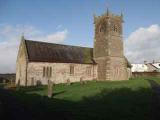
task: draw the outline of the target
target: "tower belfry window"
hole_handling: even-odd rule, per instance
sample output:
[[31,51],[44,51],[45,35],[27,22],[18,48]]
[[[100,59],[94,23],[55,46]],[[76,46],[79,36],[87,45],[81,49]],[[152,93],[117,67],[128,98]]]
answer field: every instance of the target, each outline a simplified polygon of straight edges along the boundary
[[118,26],[114,25],[114,31],[117,32],[117,27]]
[[101,23],[101,24],[99,28],[99,32],[105,32],[106,30],[106,24],[105,23]]
[[100,24],[99,31],[100,32],[102,32],[102,26]]
[[102,32],[102,28],[100,27],[99,31]]

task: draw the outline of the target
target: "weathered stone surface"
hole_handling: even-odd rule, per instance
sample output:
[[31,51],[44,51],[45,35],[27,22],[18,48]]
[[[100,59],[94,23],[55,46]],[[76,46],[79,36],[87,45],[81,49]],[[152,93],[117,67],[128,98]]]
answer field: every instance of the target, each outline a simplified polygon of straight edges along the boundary
[[[125,57],[123,53],[123,49],[122,26],[123,20],[122,16],[119,16],[108,13],[94,18],[95,29],[94,48],[87,48],[72,46],[63,45],[59,45],[47,43],[28,41],[27,45],[23,37],[21,42],[17,59],[16,78],[16,84],[19,80],[21,85],[28,85],[28,86],[40,84],[44,85],[48,84],[48,79],[56,84],[61,83],[65,83],[69,84],[73,82],[80,82],[85,83],[85,81],[94,80],[127,80],[130,76],[130,68],[127,68],[128,64]],[[49,74],[50,74],[49,78],[44,75],[44,67],[50,70]],[[74,70],[71,70],[71,66],[74,66]],[[71,75],[71,71],[75,71]],[[68,51],[66,55],[65,50]],[[30,54],[26,53],[30,51]],[[47,57],[44,55],[47,54]],[[67,59],[66,61],[65,63],[65,59]]]
[[[52,81],[56,84],[61,83],[68,83],[68,80],[70,80],[70,83],[75,82],[80,82],[80,78],[83,77],[84,80],[92,80],[97,78],[97,67],[96,65],[88,64],[83,64],[65,63],[50,63],[38,62],[33,62],[28,64],[27,76],[28,80],[27,81],[27,85],[31,85],[32,79],[33,77],[34,79],[34,84],[36,84],[36,81],[41,81],[42,84],[48,84],[48,78],[44,77],[43,76],[43,67],[47,67],[48,66],[52,67],[52,75],[50,79]],[[91,67],[91,75],[88,75],[86,72],[87,67]],[[74,74],[70,74],[70,66],[73,65],[74,67]]]
[[[67,83],[67,80],[70,80],[70,83],[75,82],[79,82],[81,77],[83,77],[85,81],[86,80],[92,80],[97,78],[97,65],[90,64],[86,64],[68,63],[57,63],[39,62],[27,62],[27,58],[24,49],[25,48],[23,44],[21,43],[18,57],[17,61],[16,80],[16,84],[18,84],[19,83],[18,81],[20,80],[20,85],[26,86],[25,85],[29,86],[36,85],[37,85],[38,82],[44,85],[47,85],[48,83],[48,78],[43,76],[43,68],[46,67],[51,67],[52,69],[51,78],[49,79],[55,83],[55,84],[62,83]],[[70,74],[70,66],[73,65],[74,67],[74,74]],[[91,67],[91,75],[88,75],[86,71],[88,67]]]
[[94,51],[94,59],[98,65],[98,72],[97,70],[98,76],[98,80],[127,80],[129,77],[126,60],[123,53],[123,47],[122,28],[122,24],[123,20],[122,16],[113,15],[113,14],[108,13],[101,16],[95,17],[95,22],[94,20],[95,28],[95,32]]
[[27,69],[27,54],[25,46],[24,39],[22,38],[20,45],[17,59],[16,66],[16,84],[18,84],[18,83],[23,86],[25,86],[27,83],[27,71],[26,73]]

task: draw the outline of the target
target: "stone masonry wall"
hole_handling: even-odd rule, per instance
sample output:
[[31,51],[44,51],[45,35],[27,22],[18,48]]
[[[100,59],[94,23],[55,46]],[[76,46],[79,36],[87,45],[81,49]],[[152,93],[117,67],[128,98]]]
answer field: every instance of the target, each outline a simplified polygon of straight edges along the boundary
[[120,57],[111,57],[110,60],[111,58],[110,67],[110,80],[127,80],[129,76],[126,64],[125,59]]
[[[28,64],[27,77],[27,84],[28,86],[33,85],[33,81],[34,81],[34,85],[36,85],[38,80],[39,81],[40,81],[42,85],[48,84],[48,80],[49,78],[44,77],[43,74],[43,67],[52,67],[52,75],[50,79],[52,81],[56,84],[61,83],[67,83],[67,79],[68,80],[71,82],[79,82],[81,78],[88,81],[90,80],[97,79],[97,66],[95,65],[88,64],[84,64],[66,63],[51,63],[35,62],[31,62]],[[70,74],[70,66],[73,65],[74,67],[74,75]],[[91,67],[91,73],[90,76],[87,72],[87,68]]]
[[94,17],[95,31],[94,50],[94,59],[98,65],[98,80],[103,80],[101,81],[108,80],[128,80],[130,72],[129,71],[127,67],[126,61],[123,52],[123,43],[122,30],[123,16],[114,15],[107,12],[107,13],[101,16],[96,16]]
[[99,76],[97,76],[99,81],[102,81],[106,79],[106,70],[104,66],[106,66],[106,58],[101,57],[101,58],[96,59],[96,61],[98,65],[97,71],[98,75]]
[[19,48],[19,51],[16,64],[16,83],[17,85],[19,80],[20,81],[20,85],[25,86],[26,82],[26,73],[27,61],[26,57],[25,48],[23,41],[22,41]]

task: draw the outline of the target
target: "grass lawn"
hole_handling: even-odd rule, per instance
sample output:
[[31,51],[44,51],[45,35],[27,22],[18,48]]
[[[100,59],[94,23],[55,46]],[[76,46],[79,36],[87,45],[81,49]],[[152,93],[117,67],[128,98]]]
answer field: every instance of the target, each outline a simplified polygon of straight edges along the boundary
[[[146,88],[150,88],[150,84],[145,80],[130,80],[128,81],[123,81],[105,82],[98,82],[92,81],[94,82],[88,82],[87,84],[83,85],[82,85],[79,83],[74,83],[71,85],[62,84],[56,85],[53,89],[54,94],[55,94],[54,98],[60,99],[63,100],[76,101],[74,102],[83,100],[84,97],[93,97],[100,94],[105,90],[107,95],[109,91],[110,92],[119,89],[130,89],[132,91],[136,91],[142,88],[144,89]],[[47,87],[43,86],[44,87],[38,87],[40,88],[38,91],[36,87],[34,91],[34,86],[33,88],[30,92],[30,89],[29,91],[27,90],[32,88],[23,89],[28,93],[35,93],[43,96],[46,95],[47,95]]]
[[[46,119],[50,117],[54,118],[58,120],[60,119],[73,120],[117,120],[115,119],[122,120],[151,120],[153,116],[153,111],[152,113],[153,105],[153,98],[152,100],[153,92],[149,82],[142,78],[137,78],[137,79],[125,81],[101,82],[97,82],[93,81],[83,85],[79,83],[75,83],[71,85],[67,85],[63,84],[55,85],[53,89],[53,98],[46,98],[47,92],[47,86],[34,87],[20,88],[20,90],[16,92],[13,92],[13,94],[20,102],[24,107],[28,109],[36,120],[42,119]],[[160,79],[158,78],[150,78],[159,83]]]

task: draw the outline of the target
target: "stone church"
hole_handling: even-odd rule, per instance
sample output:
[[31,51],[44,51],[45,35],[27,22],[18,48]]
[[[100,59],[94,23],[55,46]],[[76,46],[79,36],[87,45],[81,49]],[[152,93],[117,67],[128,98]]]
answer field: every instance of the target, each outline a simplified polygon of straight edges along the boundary
[[28,86],[40,84],[48,84],[49,80],[54,82],[55,84],[62,83],[85,81],[89,81],[93,80],[102,81],[124,80],[128,80],[130,76],[130,68],[131,66],[126,58],[125,58],[123,50],[123,38],[122,33],[123,15],[115,15],[111,13],[107,10],[107,12],[100,16],[94,16],[95,33],[94,42],[94,48],[83,47],[58,44],[42,42],[27,40],[22,36],[16,63],[16,84],[19,84],[23,86]]

